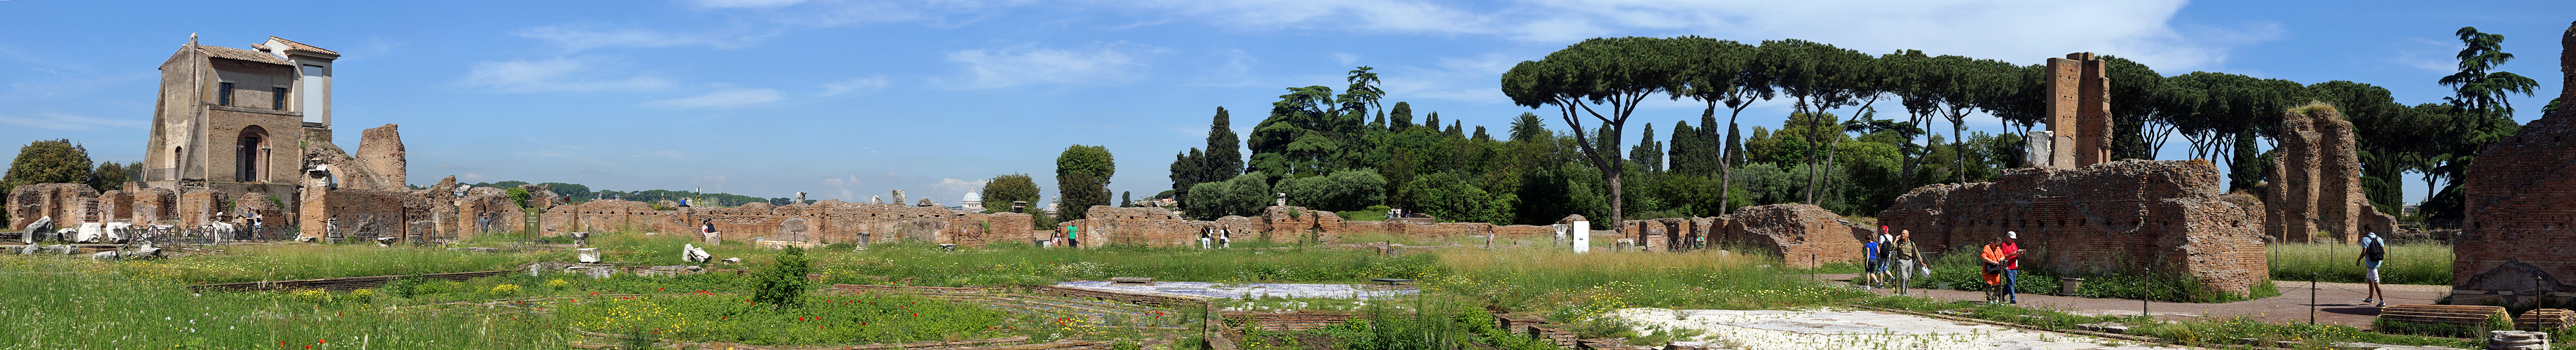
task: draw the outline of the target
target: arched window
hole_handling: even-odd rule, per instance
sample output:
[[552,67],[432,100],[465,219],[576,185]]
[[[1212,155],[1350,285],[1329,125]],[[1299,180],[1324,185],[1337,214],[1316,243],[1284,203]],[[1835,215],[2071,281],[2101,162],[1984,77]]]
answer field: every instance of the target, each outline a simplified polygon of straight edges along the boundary
[[265,175],[263,164],[267,164],[268,153],[267,149],[268,133],[262,128],[256,125],[243,127],[237,144],[236,161],[236,181],[243,182],[263,182]]

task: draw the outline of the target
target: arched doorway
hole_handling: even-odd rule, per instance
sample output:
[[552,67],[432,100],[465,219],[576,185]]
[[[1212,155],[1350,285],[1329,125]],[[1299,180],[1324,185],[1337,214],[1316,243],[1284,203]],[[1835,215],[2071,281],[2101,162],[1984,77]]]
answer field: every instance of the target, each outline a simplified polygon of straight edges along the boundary
[[262,182],[265,174],[262,165],[266,164],[268,134],[263,128],[254,125],[243,128],[237,143],[236,162],[236,181],[243,182]]

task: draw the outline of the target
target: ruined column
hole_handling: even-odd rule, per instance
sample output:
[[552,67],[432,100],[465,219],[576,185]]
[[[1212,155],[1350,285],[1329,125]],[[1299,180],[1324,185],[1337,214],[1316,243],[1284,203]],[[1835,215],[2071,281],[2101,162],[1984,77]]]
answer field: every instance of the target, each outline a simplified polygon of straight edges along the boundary
[[2359,180],[2361,172],[2351,124],[2331,105],[2311,104],[2286,111],[2279,134],[2279,154],[2273,161],[2275,165],[2267,171],[2267,193],[2266,234],[2277,239],[2296,242],[2323,240],[2345,243],[2354,243],[2363,231],[2386,233],[2393,229],[2394,216],[2379,212],[2369,201]]
[[2053,137],[2046,167],[2068,169],[2111,161],[2111,126],[2108,96],[2109,91],[2105,63],[2089,52],[2068,54],[2066,58],[2049,58],[2047,68],[2045,110],[2049,132]]

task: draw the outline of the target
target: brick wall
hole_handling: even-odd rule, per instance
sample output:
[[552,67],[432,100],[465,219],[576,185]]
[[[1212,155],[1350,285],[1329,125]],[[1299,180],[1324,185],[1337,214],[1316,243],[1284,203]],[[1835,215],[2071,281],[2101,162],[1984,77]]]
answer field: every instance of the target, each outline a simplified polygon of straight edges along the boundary
[[54,217],[58,227],[68,223],[89,222],[95,220],[84,220],[99,194],[94,189],[82,184],[32,184],[13,187],[7,198],[7,207],[11,220],[8,226],[12,228],[21,228],[44,217]]
[[394,191],[408,191],[407,182],[407,152],[400,138],[397,125],[389,123],[382,126],[363,130],[357,152],[354,156],[357,162],[365,164],[377,181],[375,189]]
[[1997,182],[1924,186],[1899,197],[1892,207],[1878,214],[1882,224],[1913,233],[1915,242],[1928,252],[1936,253],[1991,242],[2009,231],[2017,231],[2025,248],[2046,250],[2043,260],[2025,262],[2025,268],[2045,268],[2061,274],[2077,275],[2151,272],[2159,274],[2186,273],[2213,290],[2245,294],[2252,284],[2267,279],[2266,256],[2260,241],[2263,204],[2248,195],[2222,193],[2216,168],[2204,160],[2180,161],[2125,160],[2070,169],[2024,168],[2006,170]]
[[774,206],[764,203],[754,203],[734,208],[711,208],[691,207],[672,210],[654,210],[646,203],[620,200],[598,200],[572,205],[559,205],[548,208],[541,214],[540,229],[546,236],[575,231],[613,231],[622,230],[694,235],[701,223],[714,224],[724,240],[747,241],[755,239],[798,241],[820,243],[848,243],[858,241],[861,233],[866,233],[871,244],[909,241],[976,246],[994,242],[1029,242],[1033,235],[1030,229],[1033,218],[1027,214],[1009,213],[959,213],[944,208],[886,204],[869,204],[826,200],[809,205],[797,204]]
[[2331,106],[2295,109],[2285,112],[2279,134],[2279,152],[2267,172],[2265,230],[2267,236],[2290,242],[2324,241],[2354,243],[2363,231],[2386,233],[2393,228],[2395,217],[2381,212],[2369,203],[2360,182],[2360,163],[2356,152],[2352,124]]
[[[2576,174],[2566,170],[2576,163],[2576,133],[2576,108],[2562,107],[2554,112],[2521,127],[2517,134],[2501,139],[2481,151],[2465,173],[2466,221],[2454,246],[2453,287],[2458,290],[2519,291],[2542,288],[2560,291],[2576,291],[2566,279],[2576,277],[2576,260],[2568,254],[2576,249],[2576,204]],[[2576,101],[2576,25],[2572,25],[2562,40],[2562,72],[2568,79],[2560,99]],[[2531,302],[2519,297],[2508,297],[2504,302],[2514,304]]]

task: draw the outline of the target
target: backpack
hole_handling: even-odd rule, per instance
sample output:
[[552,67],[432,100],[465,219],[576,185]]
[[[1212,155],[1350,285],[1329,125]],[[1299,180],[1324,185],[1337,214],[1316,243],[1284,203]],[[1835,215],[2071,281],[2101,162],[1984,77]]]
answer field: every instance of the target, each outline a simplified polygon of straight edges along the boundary
[[2367,238],[2364,247],[2364,255],[2366,259],[2376,261],[2385,259],[2386,249],[2383,241],[2379,239]]

